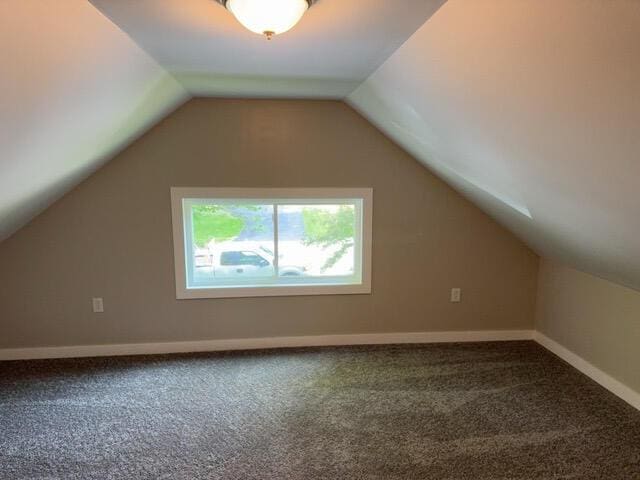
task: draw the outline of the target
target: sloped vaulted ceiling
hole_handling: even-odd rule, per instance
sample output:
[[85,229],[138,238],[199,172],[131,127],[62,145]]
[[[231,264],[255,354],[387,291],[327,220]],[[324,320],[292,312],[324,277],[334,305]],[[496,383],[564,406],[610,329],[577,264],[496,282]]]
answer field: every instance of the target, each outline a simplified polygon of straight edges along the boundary
[[450,0],[348,98],[348,102],[428,166],[515,232],[538,252],[581,269],[636,288],[640,288],[640,2],[636,0]]
[[404,0],[402,10],[386,0],[324,0],[315,5],[297,28],[270,43],[246,31],[217,1],[205,0],[0,0],[0,205],[0,237],[2,241],[178,105],[194,95],[341,98],[353,90],[437,10],[444,0]]
[[1,0],[0,5],[0,125],[0,240],[4,239],[93,171],[111,155],[147,127],[187,98],[184,88],[110,21],[85,0]]
[[5,0],[0,3],[0,57],[3,67],[0,83],[0,241],[99,166],[127,142],[192,95],[344,98],[409,152],[517,234],[541,254],[626,285],[640,287],[640,0],[419,0],[321,0],[288,35],[267,43],[243,30],[221,6],[211,0]]

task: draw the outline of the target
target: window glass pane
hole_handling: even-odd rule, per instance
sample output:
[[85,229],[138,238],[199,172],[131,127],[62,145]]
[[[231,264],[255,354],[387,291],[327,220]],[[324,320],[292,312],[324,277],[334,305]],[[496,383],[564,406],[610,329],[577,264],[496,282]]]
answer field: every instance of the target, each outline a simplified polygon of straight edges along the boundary
[[273,206],[261,204],[236,204],[219,202],[221,203],[202,203],[191,206],[193,252],[192,271],[192,284],[199,286],[226,284],[250,284],[275,277],[274,258],[274,247]]
[[353,276],[355,269],[355,259],[354,248],[356,237],[356,209],[354,204],[339,205],[323,204],[314,204],[310,205],[278,205],[278,231],[279,275],[283,277],[322,277]]
[[346,294],[371,293],[371,189],[291,189],[183,188],[173,187],[172,192],[172,212],[176,263],[176,297],[180,299],[195,298],[221,298],[284,295]]

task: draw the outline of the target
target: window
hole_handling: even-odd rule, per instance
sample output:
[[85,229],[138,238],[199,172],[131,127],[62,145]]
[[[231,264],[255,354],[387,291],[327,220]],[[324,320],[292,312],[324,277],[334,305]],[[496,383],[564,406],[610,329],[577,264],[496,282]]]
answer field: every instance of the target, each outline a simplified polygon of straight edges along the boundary
[[253,189],[224,188],[171,188],[177,299],[291,295],[338,294],[370,293],[372,206],[372,189]]

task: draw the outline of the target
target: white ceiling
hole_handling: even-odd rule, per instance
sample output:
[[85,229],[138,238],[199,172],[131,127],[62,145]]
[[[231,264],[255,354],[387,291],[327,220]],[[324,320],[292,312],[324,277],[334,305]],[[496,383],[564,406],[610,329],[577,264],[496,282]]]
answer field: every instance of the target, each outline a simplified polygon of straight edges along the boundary
[[212,0],[121,0],[95,1],[95,6],[87,0],[0,0],[0,64],[5,65],[0,81],[0,242],[13,233],[169,112],[193,95],[253,96],[323,98],[345,98],[428,18],[445,0],[405,0],[401,8],[393,8],[388,0],[321,0],[307,13],[298,27],[270,42],[243,29],[228,11]]
[[214,0],[92,0],[57,0],[1,0],[0,27],[0,64],[7,66],[0,79],[0,241],[96,169],[131,140],[192,95],[344,98],[426,165],[516,233],[542,255],[635,288],[640,284],[640,0],[450,0],[438,10],[445,0],[320,0],[293,30],[269,42],[246,31]]
[[343,98],[364,80],[443,4],[445,0],[404,0],[397,2],[386,0],[320,0],[304,16],[295,28],[268,41],[264,37],[250,33],[221,5],[213,0],[91,0],[94,5],[124,31],[165,68],[199,95],[288,96]]
[[0,65],[4,66],[0,81],[0,240],[7,237],[92,172],[111,155],[148,126],[187,98],[184,89],[141,49],[85,0],[1,0],[0,6]]
[[538,0],[450,0],[350,97],[347,101],[428,166],[502,222],[542,254],[581,269],[640,289],[640,2],[636,0],[589,1],[581,0],[542,1]]

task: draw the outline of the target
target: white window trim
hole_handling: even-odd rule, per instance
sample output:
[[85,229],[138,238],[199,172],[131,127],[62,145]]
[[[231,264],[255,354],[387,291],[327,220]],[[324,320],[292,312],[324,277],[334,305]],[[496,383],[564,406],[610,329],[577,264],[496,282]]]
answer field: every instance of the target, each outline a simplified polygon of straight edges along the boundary
[[[177,299],[225,298],[280,296],[354,294],[371,294],[371,289],[373,189],[369,188],[220,188],[198,187],[171,187],[171,199],[176,295]],[[187,288],[186,279],[185,239],[183,212],[183,202],[184,198],[199,198],[286,199],[323,199],[330,200],[352,198],[362,199],[362,272],[360,284],[328,285],[323,284],[298,286],[286,285],[251,287],[199,288]]]

